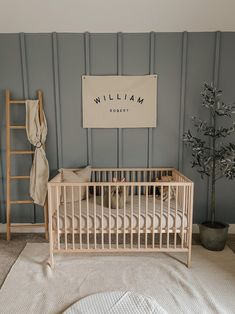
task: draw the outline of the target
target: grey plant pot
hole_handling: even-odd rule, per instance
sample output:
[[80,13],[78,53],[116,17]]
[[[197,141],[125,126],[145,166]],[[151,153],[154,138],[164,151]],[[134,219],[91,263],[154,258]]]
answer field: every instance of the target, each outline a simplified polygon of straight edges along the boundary
[[204,247],[209,250],[216,251],[220,251],[224,249],[226,243],[229,225],[227,224],[215,222],[216,223],[212,224],[210,222],[206,222],[199,225],[200,235],[200,240],[203,246]]

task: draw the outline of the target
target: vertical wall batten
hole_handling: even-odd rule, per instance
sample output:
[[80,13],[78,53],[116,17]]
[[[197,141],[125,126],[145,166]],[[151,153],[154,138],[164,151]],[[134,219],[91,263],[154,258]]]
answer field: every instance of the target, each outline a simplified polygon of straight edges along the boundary
[[[28,99],[29,97],[29,84],[27,66],[27,59],[26,48],[25,35],[24,33],[20,33],[20,46],[21,64],[22,73],[23,89],[23,95],[24,99]],[[33,223],[36,223],[37,219],[36,214],[36,206],[37,205],[33,204]],[[33,145],[31,145],[31,149],[34,150]],[[31,158],[31,159],[33,163],[33,155]]]
[[[90,36],[89,32],[87,32],[84,34],[84,38],[85,56],[85,71],[86,75],[90,75]],[[88,165],[92,165],[92,131],[89,127],[87,130],[87,161]]]
[[[154,65],[155,45],[155,34],[156,33],[152,32],[150,34],[150,46],[149,65],[149,74],[154,74]],[[148,128],[148,156],[147,165],[148,167],[152,167],[153,151],[153,128]]]
[[24,99],[28,99],[29,97],[29,93],[28,78],[27,67],[27,63],[26,58],[27,60],[26,53],[25,36],[25,34],[24,33],[20,33],[20,45],[21,61],[22,75],[23,87],[23,91]]
[[[122,62],[123,60],[122,56],[123,48],[122,50],[123,41],[122,34],[120,31],[117,35],[117,73],[118,75],[122,75],[122,69],[123,65]],[[118,129],[117,138],[117,167],[122,167],[123,161],[123,146],[122,139],[123,133],[121,128]]]
[[[215,34],[214,56],[213,73],[213,82],[214,86],[218,88],[219,78],[219,74],[220,56],[220,52],[221,36],[221,32],[219,31],[218,30]],[[210,191],[211,187],[210,184],[210,180],[208,176],[207,181],[207,204],[209,209],[210,203]],[[210,114],[210,126],[212,122],[212,117]],[[209,138],[209,145],[211,145],[211,138]],[[209,210],[207,220],[210,220],[209,214]]]
[[59,74],[59,67],[58,52],[57,37],[57,33],[52,33],[52,37],[53,57],[53,68],[54,88],[55,107],[56,117],[56,124],[57,140],[57,160],[58,168],[60,168],[63,166],[63,162],[62,141],[62,131],[61,110],[60,95]]
[[214,85],[218,87],[219,77],[219,73],[220,55],[220,50],[221,36],[221,32],[219,31],[217,31],[215,35],[215,45],[214,62],[213,79],[213,81]]
[[179,146],[178,165],[178,169],[183,172],[183,155],[184,151],[182,139],[185,125],[184,125],[185,105],[185,99],[186,81],[187,61],[187,55],[188,37],[188,33],[185,31],[182,36],[182,49],[181,70],[181,81],[180,102],[180,111],[179,132]]

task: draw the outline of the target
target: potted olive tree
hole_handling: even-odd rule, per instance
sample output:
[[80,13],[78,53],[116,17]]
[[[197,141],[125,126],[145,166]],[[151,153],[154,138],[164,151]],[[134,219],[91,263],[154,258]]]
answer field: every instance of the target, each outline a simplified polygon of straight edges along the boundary
[[[207,221],[206,221],[199,225],[200,233],[200,239],[203,246],[210,250],[218,251],[223,250],[226,242],[229,225],[225,223],[216,221],[216,182],[222,178],[233,179],[235,178],[235,145],[225,140],[231,133],[235,131],[235,124],[232,120],[232,115],[234,112],[234,105],[225,104],[222,100],[222,91],[211,85],[205,84],[202,93],[202,106],[209,111],[210,121],[204,121],[198,118],[194,117],[192,119],[197,132],[197,136],[192,135],[191,131],[189,130],[184,133],[183,140],[191,149],[192,153],[192,167],[195,167],[200,174],[202,179],[208,176],[210,183],[210,201],[209,208],[207,208]],[[226,123],[226,127],[222,125]]]

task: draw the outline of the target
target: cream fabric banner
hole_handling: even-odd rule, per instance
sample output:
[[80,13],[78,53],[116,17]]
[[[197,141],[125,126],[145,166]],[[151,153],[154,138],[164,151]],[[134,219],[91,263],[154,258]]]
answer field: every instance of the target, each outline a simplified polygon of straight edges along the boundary
[[83,128],[133,128],[156,127],[157,115],[157,75],[147,75],[145,76],[83,76],[82,79],[83,105]]

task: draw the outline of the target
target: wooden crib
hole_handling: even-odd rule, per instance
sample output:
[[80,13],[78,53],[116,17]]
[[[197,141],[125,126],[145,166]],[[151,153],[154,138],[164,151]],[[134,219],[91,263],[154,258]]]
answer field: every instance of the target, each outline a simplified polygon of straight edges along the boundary
[[[191,266],[192,215],[193,209],[193,182],[187,178],[174,168],[92,168],[91,181],[83,183],[63,183],[61,172],[48,183],[49,226],[50,244],[50,265],[54,268],[54,253],[65,252],[163,252],[181,252],[187,254],[187,267]],[[124,202],[121,207],[118,203],[119,199],[118,194],[121,186],[124,192]],[[116,189],[116,208],[111,208],[111,194]],[[74,200],[75,193],[80,194],[85,191],[85,199]],[[71,192],[72,198],[70,202],[66,201],[66,195],[69,190]],[[121,181],[121,178],[125,178],[125,182],[113,182],[114,177]],[[169,176],[173,179],[167,182],[160,179]],[[109,197],[108,205],[104,205],[104,197]],[[174,190],[174,198],[170,195]]]

